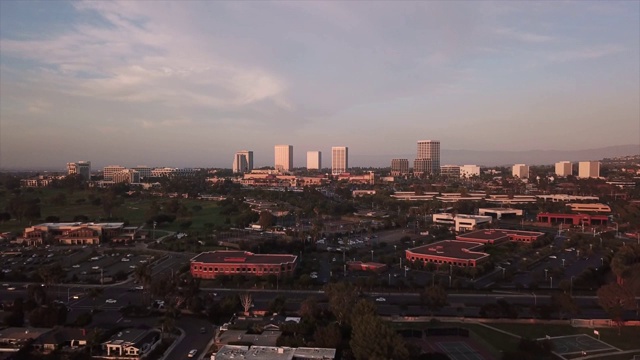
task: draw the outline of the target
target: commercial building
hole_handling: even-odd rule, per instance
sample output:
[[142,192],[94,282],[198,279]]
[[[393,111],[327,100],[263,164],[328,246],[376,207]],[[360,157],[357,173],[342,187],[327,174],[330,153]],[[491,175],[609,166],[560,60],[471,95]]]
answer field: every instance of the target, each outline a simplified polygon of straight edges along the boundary
[[492,220],[492,216],[483,216],[459,214],[442,213],[440,214],[432,214],[432,221],[436,224],[441,225],[448,226],[452,228],[457,232],[463,232],[467,231],[474,230],[483,225],[491,224]]
[[233,161],[232,168],[234,173],[247,173],[253,171],[253,151],[241,150],[243,151],[235,152]]
[[107,353],[107,357],[114,358],[140,359],[144,355],[152,350],[160,342],[160,331],[154,330],[128,328],[117,333],[102,344],[103,349],[105,349]]
[[183,176],[192,176],[196,173],[197,169],[187,168],[170,168],[166,167],[164,168],[154,168],[151,172],[151,177],[162,177]]
[[485,229],[461,234],[456,236],[456,240],[485,244],[499,244],[505,242],[519,242],[530,243],[544,236],[544,233],[540,232],[505,229]]
[[606,213],[611,213],[611,209],[609,205],[604,204],[600,203],[570,203],[566,205],[571,208],[572,211],[577,212],[585,212]]
[[488,216],[498,219],[521,216],[523,216],[523,209],[505,208],[481,208],[477,211],[479,215]]
[[573,174],[573,166],[571,162],[569,161],[562,161],[560,162],[555,163],[555,174],[560,177],[565,177]]
[[290,172],[293,168],[293,145],[277,145],[274,147],[275,155],[275,161],[274,166],[276,170],[284,172]]
[[322,169],[322,155],[321,151],[308,151],[307,154],[307,169],[310,170],[318,170]]
[[[431,159],[431,172],[428,174],[437,174],[440,170],[440,141],[434,140],[422,140],[417,142],[417,154],[416,159]],[[414,171],[415,173],[415,166]]]
[[559,202],[574,201],[599,201],[599,197],[595,196],[583,196],[563,194],[555,194],[551,195],[536,195],[536,198],[541,199],[545,201]]
[[91,178],[91,161],[79,161],[74,163],[67,163],[68,174],[70,175],[77,174],[81,175],[85,181],[89,181]]
[[125,167],[116,165],[110,165],[103,168],[103,177],[105,181],[112,181],[113,179],[113,175],[118,172],[120,172],[126,169]]
[[409,163],[408,159],[392,159],[391,164],[391,175],[394,176],[400,176],[407,175],[409,172]]
[[539,213],[537,216],[537,221],[552,224],[560,224],[583,225],[589,226],[592,225],[606,225],[609,220],[608,216],[604,215],[573,214],[547,213]]
[[455,240],[445,240],[409,249],[405,251],[405,256],[408,261],[412,262],[433,263],[439,266],[444,264],[461,267],[475,267],[484,262],[489,260],[490,255],[480,251],[483,246],[481,243]]
[[285,254],[254,254],[250,252],[242,251],[220,251],[203,252],[191,259],[190,271],[192,276],[196,278],[211,279],[221,275],[240,275],[263,276],[274,275],[280,277],[293,275],[297,264],[297,256]]
[[223,345],[215,354],[211,356],[211,360],[252,360],[256,359],[265,360],[332,360],[336,358],[336,349],[326,348],[313,348],[301,347],[297,348],[269,346]]
[[440,174],[443,176],[451,178],[460,178],[461,176],[461,170],[460,166],[456,165],[442,165],[440,168]]
[[349,167],[348,164],[348,147],[340,146],[338,147],[332,147],[332,175],[338,175],[344,173],[346,173]]
[[140,173],[132,169],[126,169],[121,171],[117,172],[112,175],[112,181],[115,183],[130,183],[128,184],[136,183],[140,183]]
[[433,174],[433,161],[430,159],[415,159],[414,162],[413,172],[414,176],[419,177],[426,175]]
[[463,178],[468,178],[476,176],[480,176],[480,167],[476,165],[464,165],[460,167],[460,177]]
[[140,175],[140,178],[143,179],[147,179],[151,177],[152,172],[152,168],[148,166],[144,165],[139,165],[130,169],[137,171]]
[[73,223],[44,223],[25,228],[22,236],[17,239],[17,243],[26,243],[29,245],[37,245],[41,244],[46,240],[50,240],[61,244],[72,245],[78,245],[99,244],[102,238],[112,238],[121,234],[124,229],[124,223],[84,223],[77,222]]
[[517,177],[521,179],[528,179],[529,177],[529,166],[528,166],[524,164],[514,164],[512,168],[512,175],[513,177]]
[[584,162],[579,162],[578,177],[581,178],[600,178],[600,161],[586,161]]

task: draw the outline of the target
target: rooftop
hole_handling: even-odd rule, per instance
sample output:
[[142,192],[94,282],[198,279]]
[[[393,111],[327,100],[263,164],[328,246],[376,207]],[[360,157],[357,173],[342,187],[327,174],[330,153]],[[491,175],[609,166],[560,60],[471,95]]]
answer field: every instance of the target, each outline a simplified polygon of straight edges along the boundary
[[6,341],[10,340],[17,341],[23,340],[34,339],[52,330],[53,329],[47,328],[18,327],[11,327],[0,330],[0,341]]
[[453,258],[469,260],[477,260],[489,255],[478,251],[483,245],[478,243],[453,240],[445,240],[406,250],[412,253],[419,254]]
[[250,252],[229,250],[220,250],[218,251],[204,252],[191,259],[192,262],[215,263],[231,263],[235,264],[239,263],[246,264],[275,264],[292,263],[297,260],[297,256],[286,254],[254,254]]

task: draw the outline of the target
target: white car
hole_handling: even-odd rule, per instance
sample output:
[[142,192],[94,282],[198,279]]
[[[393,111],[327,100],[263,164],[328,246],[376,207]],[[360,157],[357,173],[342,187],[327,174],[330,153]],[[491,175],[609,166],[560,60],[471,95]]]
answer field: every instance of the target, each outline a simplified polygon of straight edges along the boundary
[[81,266],[78,264],[76,264],[71,267],[73,268],[78,268]]
[[387,300],[383,297],[379,297],[375,299],[377,303],[378,302],[384,302]]
[[188,356],[189,358],[193,358],[197,353],[197,349],[193,349],[189,351]]
[[92,269],[94,270],[98,270],[101,268],[98,266],[93,266]]
[[314,274],[312,274],[311,273],[310,278],[315,279],[319,278],[318,277],[318,275]]
[[108,299],[107,298],[106,303],[110,304],[114,304],[117,303],[117,300],[113,299]]
[[553,255],[548,257],[551,259],[557,259],[557,256]]
[[124,262],[129,262],[130,260],[131,259],[124,257],[126,258],[122,258],[121,261]]

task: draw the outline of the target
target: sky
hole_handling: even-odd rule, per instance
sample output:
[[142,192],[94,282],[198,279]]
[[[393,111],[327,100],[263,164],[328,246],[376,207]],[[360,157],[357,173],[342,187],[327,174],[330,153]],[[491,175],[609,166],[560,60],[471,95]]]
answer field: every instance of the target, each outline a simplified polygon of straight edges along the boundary
[[324,165],[329,167],[331,146],[349,146],[350,166],[389,166],[391,158],[416,152],[417,140],[440,139],[444,158],[448,148],[484,151],[549,149],[574,150],[640,143],[640,1],[454,1],[369,2],[365,1],[174,1],[9,1],[0,1],[0,168],[64,168],[67,162],[90,160],[95,168],[111,164],[186,167],[230,167],[236,150],[253,150],[255,166],[273,166],[275,144],[294,145],[294,166],[305,166],[307,150],[322,150]]

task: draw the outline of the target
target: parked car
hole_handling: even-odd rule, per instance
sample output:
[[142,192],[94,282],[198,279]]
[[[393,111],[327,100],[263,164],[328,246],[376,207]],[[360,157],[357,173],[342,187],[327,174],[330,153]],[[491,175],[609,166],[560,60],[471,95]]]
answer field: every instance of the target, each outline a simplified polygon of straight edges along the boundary
[[189,358],[193,358],[197,353],[197,349],[193,349],[189,351],[188,356]]
[[107,298],[106,303],[110,304],[114,304],[117,303],[117,300],[113,299],[108,299]]

